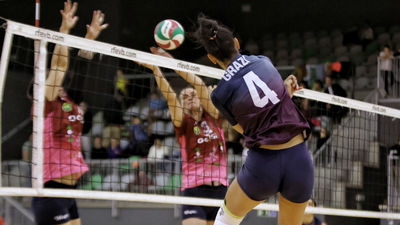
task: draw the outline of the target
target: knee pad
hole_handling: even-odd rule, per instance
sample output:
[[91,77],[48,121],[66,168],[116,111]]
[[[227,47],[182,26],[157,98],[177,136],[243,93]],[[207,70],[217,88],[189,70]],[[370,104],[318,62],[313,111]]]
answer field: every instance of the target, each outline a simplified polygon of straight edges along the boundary
[[245,217],[239,217],[232,214],[227,208],[224,202],[223,204],[218,211],[217,215],[215,219],[214,225],[239,225],[243,219]]

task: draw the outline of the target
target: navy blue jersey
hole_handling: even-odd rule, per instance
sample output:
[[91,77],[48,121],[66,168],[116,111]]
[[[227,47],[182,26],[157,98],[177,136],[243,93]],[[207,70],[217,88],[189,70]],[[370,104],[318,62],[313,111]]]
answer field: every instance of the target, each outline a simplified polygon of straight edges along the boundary
[[223,76],[216,89],[212,92],[211,97],[214,104],[229,122],[233,125],[240,124],[244,131],[244,135],[247,147],[251,148],[266,144],[284,144],[292,138],[305,130],[309,132],[310,128],[306,120],[299,110],[292,101],[290,96],[279,73],[268,58],[264,56],[250,56],[238,54],[227,68]]

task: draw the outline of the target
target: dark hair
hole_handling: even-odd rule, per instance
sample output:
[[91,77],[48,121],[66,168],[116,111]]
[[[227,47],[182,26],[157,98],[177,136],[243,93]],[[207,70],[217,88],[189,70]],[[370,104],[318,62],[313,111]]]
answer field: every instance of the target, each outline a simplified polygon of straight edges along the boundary
[[203,46],[208,53],[216,57],[217,59],[222,61],[231,60],[233,55],[237,52],[234,42],[234,37],[232,32],[225,26],[220,24],[215,20],[208,18],[202,14],[200,14],[197,19],[197,27],[196,31],[192,34],[193,38],[202,46]]
[[388,44],[386,44],[382,47],[385,48],[389,48],[387,49],[391,50],[391,46]]

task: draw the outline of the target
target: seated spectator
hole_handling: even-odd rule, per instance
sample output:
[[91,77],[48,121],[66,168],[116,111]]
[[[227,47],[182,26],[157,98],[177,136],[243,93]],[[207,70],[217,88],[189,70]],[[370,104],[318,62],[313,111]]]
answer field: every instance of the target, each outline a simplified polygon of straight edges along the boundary
[[400,155],[400,136],[398,136],[397,141],[397,143],[395,145],[391,146],[389,150],[395,150],[395,154],[398,155]]
[[374,40],[374,32],[369,22],[367,20],[361,27],[359,31],[359,36],[361,44],[362,44],[363,50],[365,50],[366,46]]
[[133,181],[128,184],[127,189],[128,192],[147,192],[148,188],[149,187],[147,186],[154,185],[154,181],[150,178],[147,175],[144,171],[140,169],[139,161],[137,160],[136,160],[132,162],[132,168],[134,169],[135,173],[135,177]]
[[111,159],[117,158],[121,158],[123,157],[123,153],[122,148],[121,148],[119,139],[115,138],[111,138],[110,146],[107,149],[108,158]]
[[[305,213],[303,218],[303,222],[302,225],[327,225],[327,223],[325,222],[321,222],[321,220],[314,216],[314,214]],[[316,207],[316,203],[314,199],[311,198],[308,202],[308,206]]]
[[91,139],[91,135],[90,131],[92,127],[93,115],[91,111],[90,109],[89,111],[88,104],[85,102],[83,101],[79,103],[79,107],[84,113],[84,122],[82,130],[81,143],[82,151],[84,155],[85,159],[90,159],[91,142],[90,139]]
[[139,117],[132,117],[131,122],[130,131],[129,150],[131,154],[131,155],[146,156],[147,156],[148,152],[149,145],[148,136],[146,132],[145,128],[142,122]]
[[400,43],[398,43],[397,46],[396,50],[394,51],[393,56],[396,57],[400,56]]
[[163,113],[166,108],[167,110],[167,104],[166,100],[162,97],[160,95],[157,91],[153,91],[151,94],[151,96],[149,102],[149,112],[150,120],[153,121],[162,118]]
[[121,128],[122,130],[124,125],[123,116],[123,111],[125,108],[125,97],[122,91],[118,90],[117,92],[109,102],[107,102],[105,108],[104,113],[105,127],[103,131],[103,144],[102,142],[103,147],[107,148],[110,144],[111,137],[112,138],[121,139]]
[[22,147],[22,160],[26,162],[31,162],[32,160],[32,149],[33,145],[32,140],[33,136],[32,134],[28,137],[30,138],[26,141],[24,143]]
[[[329,94],[343,97],[347,97],[347,93],[336,81],[336,75],[335,77],[333,73],[331,76],[325,76],[325,85],[326,87],[324,92]],[[327,116],[331,118],[332,118],[334,123],[340,123],[342,118],[343,117],[347,114],[348,108],[335,105],[327,104],[326,103]]]
[[165,156],[168,156],[169,152],[169,150],[167,146],[165,146],[160,138],[156,138],[154,141],[154,143],[150,148],[147,158],[148,158],[148,161],[152,162],[163,161],[161,160],[165,158]]
[[316,91],[323,92],[324,89],[323,88],[324,86],[321,80],[317,79],[316,79],[313,84],[312,86],[312,90]]
[[107,149],[102,146],[102,137],[98,136],[95,136],[94,138],[92,147],[91,152],[91,159],[106,159],[108,158]]

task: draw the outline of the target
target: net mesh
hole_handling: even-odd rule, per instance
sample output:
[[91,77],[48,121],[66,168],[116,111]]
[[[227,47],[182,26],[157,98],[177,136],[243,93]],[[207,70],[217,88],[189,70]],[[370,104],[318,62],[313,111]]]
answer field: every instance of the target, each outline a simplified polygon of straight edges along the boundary
[[[32,151],[42,151],[34,147],[36,134],[30,142],[29,137],[33,132],[31,119],[32,102],[36,102],[40,99],[32,99],[32,89],[34,69],[34,38],[49,42],[47,48],[48,53],[44,58],[50,66],[55,44],[64,44],[70,47],[70,64],[63,85],[69,97],[83,108],[87,107],[83,120],[84,122],[80,139],[82,153],[89,169],[78,181],[78,190],[103,191],[106,199],[121,199],[121,192],[169,196],[176,196],[175,204],[181,202],[182,174],[182,156],[166,101],[161,95],[152,73],[134,61],[160,66],[175,92],[179,93],[188,84],[171,69],[200,73],[207,85],[217,84],[222,71],[187,62],[165,58],[122,47],[82,39],[16,23],[9,22],[8,31],[15,33],[12,44],[6,43],[10,48],[9,57],[3,58],[7,63],[2,109],[2,124],[3,135],[2,142],[1,181],[0,193],[7,194],[7,187],[32,188],[32,182],[36,182],[38,176],[30,169],[39,163],[31,158]],[[388,179],[388,171],[396,171],[388,168],[388,156],[389,148],[400,134],[399,123],[400,114],[398,110],[308,90],[304,90],[297,93],[294,100],[309,121],[312,128],[312,134],[307,143],[314,160],[315,172],[315,182],[313,196],[320,206],[337,209],[350,209],[380,211],[390,202],[389,212],[397,212],[399,207],[398,195],[391,188],[388,194],[388,181],[392,186],[397,184],[397,173],[391,173],[394,179]],[[227,175],[230,182],[236,176],[245,159],[240,136],[235,133],[226,125],[224,131],[227,142]],[[89,60],[78,56],[79,50],[90,50],[95,53],[93,59]],[[272,197],[265,202],[273,204],[267,206],[276,210],[276,198]],[[211,201],[198,203],[205,205],[219,205]],[[34,191],[27,191],[25,195],[36,195]],[[96,198],[94,194],[86,198]],[[142,198],[132,198],[132,202]],[[66,197],[65,193],[59,195]]]

